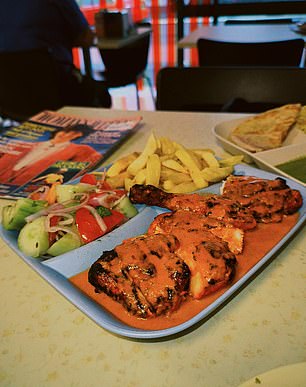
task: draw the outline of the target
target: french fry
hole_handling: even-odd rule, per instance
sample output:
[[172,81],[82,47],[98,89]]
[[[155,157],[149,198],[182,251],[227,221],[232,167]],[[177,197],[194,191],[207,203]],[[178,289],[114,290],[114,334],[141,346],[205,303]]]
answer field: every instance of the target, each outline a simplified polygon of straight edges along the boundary
[[191,175],[187,173],[183,173],[172,171],[174,172],[169,173],[165,179],[160,179],[164,181],[164,182],[168,180],[169,181],[173,181],[171,182],[175,185],[178,184],[185,182],[191,182],[192,180]]
[[206,165],[203,166],[202,164],[202,160],[200,156],[195,152],[191,149],[188,149],[183,146],[184,145],[178,144],[178,148],[179,150],[183,150],[183,152],[188,152],[191,158],[200,170],[201,169]]
[[125,178],[124,183],[124,187],[126,191],[129,191],[130,189],[135,183],[134,179],[130,178]]
[[150,155],[154,154],[157,148],[157,141],[155,136],[153,132],[152,132],[148,140],[142,153],[128,166],[127,170],[131,175],[135,176],[139,170],[143,169],[146,165],[149,154]]
[[126,170],[129,165],[138,157],[140,153],[138,152],[134,152],[130,154],[129,154],[126,156],[125,156],[113,163],[111,167],[107,170],[106,175],[108,177],[112,177],[116,176],[122,172],[122,171]]
[[202,169],[203,167],[202,161],[200,157],[195,153],[191,150],[187,149],[189,150],[186,149],[186,150],[189,154],[192,159],[199,169]]
[[165,180],[162,184],[162,186],[165,191],[169,191],[170,193],[171,189],[176,185],[172,182],[174,181],[169,180]]
[[167,192],[176,193],[187,193],[195,191],[198,189],[194,183],[195,182],[185,182],[187,183],[183,183],[172,186],[170,190]]
[[126,171],[124,171],[115,176],[110,177],[106,176],[106,180],[110,186],[114,189],[124,187],[126,178],[131,178],[131,175]]
[[188,173],[187,169],[182,166],[178,161],[172,159],[169,159],[162,161],[162,165],[166,167],[175,171],[181,172],[184,173]]
[[146,184],[148,184],[153,185],[158,187],[159,186],[161,167],[161,165],[159,157],[157,154],[153,154],[148,156],[148,158],[146,168]]
[[205,162],[206,166],[211,167],[219,167],[219,163],[215,156],[210,152],[206,151],[202,150],[204,151],[198,151],[197,153],[202,159]]
[[201,173],[201,171],[188,152],[182,147],[182,148],[176,151],[176,155],[183,165],[187,168],[194,183],[197,188],[202,188],[208,186],[208,184],[205,180]]
[[161,168],[160,179],[162,181],[167,180],[172,173],[174,173],[174,171],[173,170],[166,167],[161,164]]
[[215,154],[215,151],[213,149],[209,148],[200,148],[202,149],[196,148],[192,148],[191,150],[196,153],[200,153],[204,151],[207,152],[214,154]]
[[243,161],[244,157],[243,155],[234,155],[236,156],[227,157],[229,158],[219,160],[220,166],[224,167],[229,166],[233,166],[237,164],[238,164]]
[[146,180],[146,168],[139,170],[135,176],[134,179],[135,184],[145,184]]
[[229,167],[208,167],[202,170],[201,173],[204,179],[208,181],[210,183],[218,182],[223,179],[229,175],[233,172],[233,167],[231,166],[227,166]]
[[161,152],[163,155],[167,155],[174,154],[177,149],[177,144],[166,137],[160,137],[160,144]]
[[161,162],[168,160],[177,160],[176,156],[175,155],[175,151],[174,153],[168,154],[161,154],[159,155]]

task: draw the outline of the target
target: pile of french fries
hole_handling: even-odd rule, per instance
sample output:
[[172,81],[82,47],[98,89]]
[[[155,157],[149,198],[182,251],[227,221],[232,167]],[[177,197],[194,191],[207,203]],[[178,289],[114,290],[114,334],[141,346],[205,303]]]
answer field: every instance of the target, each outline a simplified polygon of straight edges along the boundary
[[235,165],[243,160],[243,155],[234,156],[221,160],[217,160],[212,149],[188,149],[182,145],[165,137],[158,137],[152,132],[149,137],[143,151],[132,153],[118,160],[106,171],[106,181],[114,188],[124,187],[127,191],[135,184],[151,184],[168,192],[177,193],[189,193],[208,186],[212,183],[218,182],[225,178],[232,173]]

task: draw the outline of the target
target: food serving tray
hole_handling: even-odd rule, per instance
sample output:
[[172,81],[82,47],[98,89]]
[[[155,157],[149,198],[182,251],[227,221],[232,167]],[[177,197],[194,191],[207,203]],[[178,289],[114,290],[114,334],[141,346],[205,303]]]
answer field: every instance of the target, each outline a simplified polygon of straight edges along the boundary
[[306,156],[306,134],[301,131],[301,130],[294,128],[290,131],[282,146],[274,149],[254,153],[250,152],[230,141],[230,135],[234,128],[236,128],[241,122],[245,121],[248,117],[226,121],[219,124],[213,129],[213,133],[224,149],[228,151],[229,153],[237,155],[244,155],[244,160],[249,163],[253,162],[262,169],[278,174],[291,179],[301,184],[306,187],[306,184],[285,173],[276,166],[279,164],[305,156]]
[[[291,188],[299,189],[305,202],[299,212],[300,216],[296,224],[284,238],[241,278],[227,289],[224,293],[198,314],[182,324],[170,328],[159,330],[143,330],[126,325],[114,317],[102,307],[79,290],[70,282],[69,278],[89,268],[93,262],[99,258],[103,251],[112,249],[123,240],[146,232],[149,225],[156,215],[165,211],[160,207],[139,206],[139,214],[117,229],[93,242],[60,256],[45,260],[28,257],[21,253],[17,246],[17,233],[0,228],[0,235],[17,254],[38,273],[64,296],[100,326],[113,333],[124,337],[149,340],[181,334],[212,315],[216,310],[233,296],[252,277],[260,271],[268,261],[272,259],[278,251],[294,234],[303,224],[306,218],[306,188],[293,181],[287,180]],[[256,176],[262,178],[274,179],[277,175],[244,165],[237,165],[235,169],[235,174]],[[203,190],[219,194],[221,184],[215,184]]]

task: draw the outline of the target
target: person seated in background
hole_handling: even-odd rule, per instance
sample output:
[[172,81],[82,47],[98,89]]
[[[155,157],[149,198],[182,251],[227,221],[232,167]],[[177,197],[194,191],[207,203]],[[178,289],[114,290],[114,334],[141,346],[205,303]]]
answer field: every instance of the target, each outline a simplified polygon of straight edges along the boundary
[[74,65],[72,51],[73,47],[88,47],[92,44],[94,36],[84,16],[75,0],[0,0],[0,52],[13,52],[41,48],[47,48],[52,55],[59,69],[61,96],[64,105],[107,107],[111,107],[111,97],[104,83],[83,75]]

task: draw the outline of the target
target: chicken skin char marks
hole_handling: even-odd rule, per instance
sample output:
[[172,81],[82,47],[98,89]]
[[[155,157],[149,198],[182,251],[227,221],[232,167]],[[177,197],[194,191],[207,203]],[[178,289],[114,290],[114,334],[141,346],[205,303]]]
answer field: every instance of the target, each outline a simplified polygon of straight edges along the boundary
[[176,253],[178,246],[178,239],[172,235],[144,235],[139,237],[128,239],[111,251],[107,251],[91,266],[88,276],[88,280],[95,288],[96,292],[103,292],[121,304],[130,313],[142,318],[148,318],[171,312],[177,309],[187,294],[190,278],[190,270],[186,264]]
[[144,204],[166,208],[172,211],[181,210],[185,210],[202,214],[210,218],[221,220],[241,229],[246,230],[252,229],[256,227],[256,221],[252,214],[247,209],[242,207],[239,202],[217,195],[202,195],[194,193],[192,194],[174,194],[165,192],[151,185],[138,185],[136,184],[130,188],[130,199],[133,203]]
[[262,179],[250,176],[230,176],[225,182],[223,186],[222,196],[239,202],[241,206],[248,209],[257,221],[262,223],[281,222],[283,218],[283,215],[293,214],[303,205],[303,199],[301,194],[298,190],[292,189],[287,185],[285,180],[281,178],[278,178],[274,180]]

